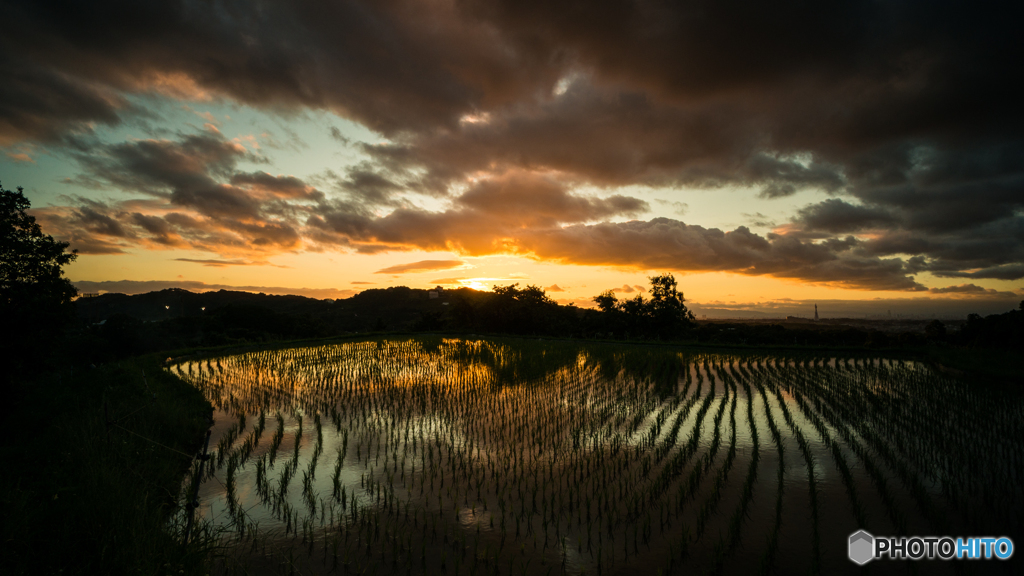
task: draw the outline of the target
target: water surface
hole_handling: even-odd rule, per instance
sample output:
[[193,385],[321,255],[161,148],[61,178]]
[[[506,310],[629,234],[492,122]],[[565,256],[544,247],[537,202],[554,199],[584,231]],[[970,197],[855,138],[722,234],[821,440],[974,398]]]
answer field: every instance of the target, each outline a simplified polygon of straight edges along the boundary
[[[212,439],[213,465],[200,484],[200,517],[220,528],[231,551],[223,568],[271,573],[302,572],[525,574],[786,573],[859,573],[846,556],[846,537],[860,528],[877,535],[1019,535],[1021,529],[1024,407],[1021,398],[937,373],[920,363],[873,358],[797,357],[682,352],[668,348],[525,341],[405,338],[256,352],[180,363],[170,369],[201,389],[216,407]],[[875,573],[918,570],[951,573],[965,563],[871,563]],[[979,568],[1017,570],[1020,555],[1013,560]]]

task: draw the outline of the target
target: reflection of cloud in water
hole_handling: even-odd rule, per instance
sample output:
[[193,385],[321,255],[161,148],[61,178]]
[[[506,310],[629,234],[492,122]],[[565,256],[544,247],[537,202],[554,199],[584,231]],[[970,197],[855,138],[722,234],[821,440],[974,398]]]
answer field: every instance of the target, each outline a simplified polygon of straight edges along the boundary
[[[428,338],[364,342],[251,353],[182,363],[172,369],[198,386],[217,407],[211,448],[223,438],[234,438],[201,490],[203,516],[232,531],[236,517],[259,524],[259,532],[290,538],[347,538],[350,555],[357,542],[396,542],[392,555],[426,549],[426,571],[437,571],[449,545],[448,559],[473,544],[474,556],[520,570],[530,562],[565,563],[570,573],[603,569],[654,572],[681,550],[683,529],[688,529],[689,561],[698,570],[715,570],[715,551],[729,544],[732,517],[739,514],[740,543],[767,543],[776,517],[775,489],[782,481],[782,541],[805,541],[820,529],[823,566],[828,567],[833,527],[853,523],[859,506],[873,518],[901,518],[927,526],[929,509],[919,502],[922,493],[966,523],[972,509],[989,519],[1002,517],[959,490],[957,482],[988,483],[989,489],[1017,502],[997,463],[979,462],[972,469],[947,465],[975,449],[1021,432],[1013,399],[990,400],[980,390],[937,375],[919,363],[873,359],[743,356],[680,352],[671,349],[522,341],[511,344]],[[959,426],[957,436],[944,439],[943,449],[908,451],[905,446],[934,446],[934,421]],[[236,502],[246,514],[233,513],[225,485],[232,465]],[[258,438],[252,436],[262,411],[267,425]],[[276,452],[277,410],[285,422]],[[1011,447],[1007,459],[1020,463],[1020,449]],[[779,569],[807,571],[787,560]],[[996,423],[993,429],[973,427],[979,420]],[[303,439],[294,451],[301,415]],[[950,498],[967,505],[962,509],[948,504]],[[812,490],[820,509],[810,507]],[[792,551],[780,544],[779,557]]]

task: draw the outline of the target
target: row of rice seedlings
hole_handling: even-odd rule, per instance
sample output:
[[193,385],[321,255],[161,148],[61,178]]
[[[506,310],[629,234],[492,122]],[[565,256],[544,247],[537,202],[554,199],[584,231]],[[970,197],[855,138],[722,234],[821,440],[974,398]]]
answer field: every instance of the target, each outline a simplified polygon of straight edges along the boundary
[[832,406],[815,397],[816,406],[818,410],[824,417],[842,437],[845,445],[855,453],[874,484],[881,500],[892,524],[896,529],[896,533],[908,533],[905,516],[901,513],[896,503],[892,492],[889,488],[887,478],[861,441],[854,434],[851,430],[851,426],[840,418]]
[[274,435],[272,439],[272,442],[269,453],[269,465],[273,467],[277,452],[283,440],[284,436],[285,421],[281,413],[278,411],[275,416],[277,423],[277,427]]
[[[1006,431],[993,437],[988,426],[978,427],[977,422],[991,420],[1010,430],[1021,414],[1020,403],[1006,403],[983,387],[971,386],[931,374],[917,365],[899,362],[857,363],[843,362],[843,370],[819,373],[805,392],[815,394],[819,402],[827,402],[843,412],[843,417],[860,428],[865,428],[888,447],[877,450],[890,453],[899,463],[896,475],[906,484],[933,525],[940,526],[944,520],[934,513],[938,508],[924,486],[937,482],[941,483],[943,496],[969,514],[986,508],[985,517],[989,524],[993,515],[1005,515],[1008,507],[978,506],[973,495],[979,493],[1003,493],[1012,500],[1021,501],[1020,491],[1012,488],[1006,479],[1019,475],[1020,449],[1009,447],[1003,436]],[[1005,459],[976,459],[978,444],[993,446],[997,451],[1004,450]]]
[[[711,429],[711,442],[690,471],[703,477],[720,449],[725,403],[732,402],[728,466],[735,455],[737,381],[743,382],[751,419],[750,365],[762,377],[770,372],[816,402],[820,395],[836,393],[835,383],[821,387],[791,373],[811,369],[856,377],[881,369],[863,362],[841,363],[826,370],[821,359],[738,362],[711,355],[665,360],[665,355],[538,347],[518,349],[483,341],[382,341],[255,354],[219,360],[218,368],[188,367],[209,394],[219,395],[225,405],[285,410],[313,415],[318,437],[312,448],[317,461],[324,442],[319,415],[329,415],[345,445],[335,456],[329,508],[316,493],[316,462],[308,466],[302,480],[307,518],[334,519],[333,506],[346,510],[344,525],[363,526],[359,510],[366,506],[380,522],[399,521],[422,527],[429,538],[457,538],[442,526],[470,522],[461,531],[483,528],[495,537],[496,557],[512,558],[506,537],[531,547],[541,557],[550,549],[566,562],[568,545],[599,566],[616,566],[658,537],[668,541],[670,557],[683,556],[691,540],[682,511],[688,496],[685,465],[698,455],[703,428]],[[758,473],[755,455],[721,552],[735,547]],[[277,507],[290,528],[297,512],[282,505],[298,461],[300,432],[293,457],[278,476]],[[812,508],[816,510],[814,463],[777,389],[778,404],[808,463]],[[774,538],[779,531],[784,467],[782,443],[778,429],[772,433],[780,461]],[[346,460],[362,472],[359,487],[345,485],[341,472]],[[716,398],[715,379],[725,386],[711,427],[703,422]],[[257,485],[268,484],[266,459],[257,460]],[[759,388],[770,430],[774,424],[766,393]],[[720,489],[730,468],[724,465],[714,477]],[[829,424],[857,452],[837,424]],[[749,425],[755,443],[758,426]],[[696,392],[690,393],[691,380],[697,379]],[[701,393],[706,378],[710,392]],[[682,519],[684,527],[669,528]],[[687,440],[676,445],[681,432]]]
[[217,454],[214,462],[217,467],[221,466],[224,462],[234,443],[245,428],[246,424],[246,417],[245,413],[239,412],[237,415],[237,420],[222,437],[218,442],[216,450]]
[[935,504],[924,485],[919,474],[908,464],[908,460],[896,454],[892,446],[900,444],[894,437],[893,441],[885,441],[873,427],[862,424],[857,425],[857,429],[860,435],[884,461],[890,470],[894,471],[901,482],[908,488],[918,504],[920,510],[934,529],[944,533],[946,522],[944,515]]
[[[851,476],[839,449],[838,443],[831,440],[826,426],[809,407],[803,399],[799,390],[812,391],[821,402],[823,397],[829,400],[837,398],[834,390],[830,390],[829,384],[835,384],[835,373],[817,373],[808,378],[807,368],[814,370],[815,366],[812,362],[810,366],[801,366],[801,371],[797,372],[790,371],[787,381],[796,384],[790,390],[803,414],[820,433],[824,445],[829,447],[846,486],[855,515],[863,527],[866,520],[860,508],[859,501],[853,489],[853,484]],[[891,502],[891,498],[885,490],[883,483],[882,496],[891,517],[896,519],[896,525],[900,525],[898,513]],[[854,441],[851,445],[852,449],[857,450],[858,443]],[[913,473],[904,471],[904,478],[910,477]],[[876,468],[875,481],[877,486],[879,475]]]
[[773,411],[769,403],[768,396],[762,383],[763,372],[759,371],[758,375],[753,380],[763,404],[766,419],[778,457],[776,497],[774,521],[767,539],[767,547],[759,565],[759,574],[768,574],[774,569],[778,551],[779,535],[782,523],[782,513],[785,482],[785,449],[780,431],[773,417]]
[[819,511],[818,506],[818,493],[816,483],[815,464],[809,445],[801,431],[794,421],[780,392],[776,388],[774,392],[785,421],[796,439],[807,468],[808,487],[810,498],[812,521],[812,540],[811,573],[820,573],[821,564],[820,543]]
[[857,494],[851,472],[842,454],[839,443],[833,440],[827,426],[807,404],[800,392],[795,390],[793,396],[803,416],[811,422],[812,426],[818,433],[823,444],[828,447],[836,467],[839,471],[848,495],[858,526],[868,526],[867,519]]
[[[980,508],[972,497],[980,492],[986,508],[992,508],[991,494],[1004,494],[1019,503],[1024,502],[1019,490],[1013,490],[1022,460],[1021,447],[1007,440],[1006,434],[1012,434],[1013,422],[1020,419],[1020,408],[1017,402],[1007,403],[1000,395],[981,387],[969,387],[941,377],[938,382],[924,380],[918,372],[903,368],[901,372],[899,385],[894,387],[900,394],[894,403],[878,393],[863,395],[853,391],[873,406],[871,423],[876,432],[891,443],[906,463],[908,471],[922,477],[922,484],[941,481],[943,494],[966,512]],[[1002,456],[998,458],[977,458],[985,450],[983,446]],[[1004,515],[1011,507],[997,506],[991,511]],[[977,426],[983,420],[986,426]]]
[[[701,481],[710,467],[712,460],[717,453],[720,443],[720,424],[729,399],[729,389],[726,385],[717,412],[713,418],[712,425],[712,438],[709,448],[704,454],[702,458],[696,461],[685,481],[678,485],[678,493],[676,508],[681,510],[685,503],[698,494]],[[686,453],[696,453],[700,436],[699,424],[693,430],[689,439]],[[714,387],[708,398],[708,402],[714,398]],[[711,378],[712,386],[714,386],[715,379]],[[698,416],[703,416],[699,411]]]
[[[737,404],[737,395],[734,383],[726,376],[726,389],[728,393],[731,389],[730,400],[730,435],[729,446],[723,463],[714,477],[713,484],[708,495],[700,507],[697,518],[695,534],[698,540],[702,537],[709,521],[716,510],[721,499],[723,490],[736,455],[736,425],[735,412]],[[704,467],[705,472],[710,468],[711,462],[717,449],[717,441],[719,436],[716,421],[716,429],[712,448],[708,453],[708,458]]]
[[734,510],[733,514],[729,521],[729,529],[726,538],[727,544],[721,548],[721,555],[717,555],[715,559],[715,572],[721,572],[726,559],[736,549],[740,542],[742,526],[753,498],[757,480],[757,474],[760,457],[760,447],[758,430],[754,417],[753,408],[754,402],[748,382],[749,376],[744,370],[740,381],[743,387],[746,399],[747,424],[751,434],[751,452],[747,475],[744,481],[740,503]]

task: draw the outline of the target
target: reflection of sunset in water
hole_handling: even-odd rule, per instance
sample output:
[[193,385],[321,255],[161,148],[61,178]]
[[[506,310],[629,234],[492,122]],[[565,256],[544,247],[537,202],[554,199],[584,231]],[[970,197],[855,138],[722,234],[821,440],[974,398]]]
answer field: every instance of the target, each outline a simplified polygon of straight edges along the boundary
[[[1021,448],[1001,440],[1021,433],[1021,404],[938,375],[919,363],[892,360],[680,353],[668,348],[583,345],[567,342],[465,340],[429,337],[370,341],[257,352],[182,362],[171,369],[199,387],[217,408],[212,471],[201,485],[201,514],[243,550],[262,548],[268,557],[299,545],[311,571],[333,569],[335,552],[348,570],[379,570],[404,562],[414,574],[452,570],[454,561],[489,572],[535,573],[538,565],[574,573],[629,569],[647,573],[680,565],[746,574],[751,556],[787,572],[818,565],[845,570],[842,539],[859,527],[878,533],[940,530],[941,526],[1015,525],[1011,507],[994,507],[978,494],[977,485],[1019,506],[1022,500],[1012,468],[1022,463]],[[1006,455],[1000,461],[978,461],[973,455],[979,445]],[[806,550],[797,555],[794,542],[804,542]]]

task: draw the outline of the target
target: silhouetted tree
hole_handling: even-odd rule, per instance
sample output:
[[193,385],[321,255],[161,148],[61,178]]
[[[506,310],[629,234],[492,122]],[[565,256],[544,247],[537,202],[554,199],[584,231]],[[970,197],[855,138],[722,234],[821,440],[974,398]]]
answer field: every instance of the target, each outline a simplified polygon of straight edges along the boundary
[[603,312],[609,313],[617,309],[619,303],[617,298],[612,290],[606,290],[606,291],[593,298],[593,300]]
[[936,319],[928,323],[925,327],[924,331],[929,338],[933,340],[941,340],[945,338],[946,334],[946,327],[942,322]]
[[613,292],[608,290],[592,299],[603,312],[605,317],[605,328],[614,331],[625,330],[633,334],[662,337],[675,337],[694,320],[694,315],[687,309],[683,295],[677,288],[677,283],[672,274],[667,273],[649,278],[651,282],[650,299],[645,299],[641,293],[630,299],[619,301]]
[[77,251],[65,252],[70,244],[54,240],[51,236],[44,234],[34,218],[26,213],[30,203],[19,186],[15,193],[0,187],[0,278],[0,305],[36,304],[48,302],[60,305],[69,303],[77,294],[76,288],[64,277],[62,267],[77,259]]
[[494,297],[484,308],[485,328],[492,331],[519,333],[548,333],[557,311],[558,306],[540,287],[532,285],[520,289],[517,283],[509,286],[493,286]]
[[1011,310],[1002,314],[991,315],[983,318],[977,314],[968,314],[967,323],[956,333],[949,339],[955,344],[971,347],[987,347],[1013,349],[1020,349],[1024,344],[1024,309],[1020,310]]
[[2,356],[5,361],[5,372],[19,369],[20,365],[37,362],[53,351],[53,341],[73,317],[73,308],[69,305],[78,292],[68,279],[64,277],[62,267],[75,260],[77,252],[66,252],[69,243],[57,241],[42,232],[34,217],[27,214],[30,203],[19,186],[16,192],[0,188],[0,320],[7,343],[3,348]]
[[620,306],[621,310],[627,314],[627,316],[640,321],[649,315],[649,310],[648,303],[641,294],[638,294],[634,297],[623,301]]
[[661,275],[649,278],[651,285],[650,294],[651,298],[647,306],[653,329],[662,335],[669,336],[677,332],[694,320],[694,316],[685,305],[685,300],[682,293],[677,290],[677,282],[671,273]]

